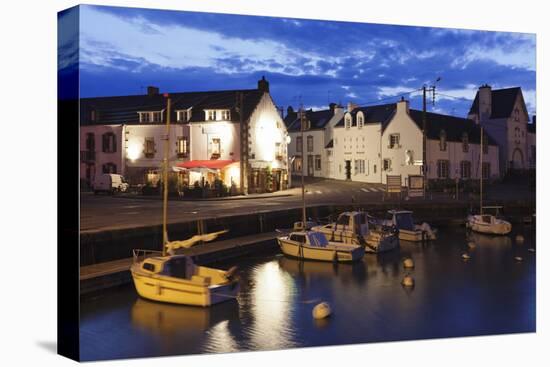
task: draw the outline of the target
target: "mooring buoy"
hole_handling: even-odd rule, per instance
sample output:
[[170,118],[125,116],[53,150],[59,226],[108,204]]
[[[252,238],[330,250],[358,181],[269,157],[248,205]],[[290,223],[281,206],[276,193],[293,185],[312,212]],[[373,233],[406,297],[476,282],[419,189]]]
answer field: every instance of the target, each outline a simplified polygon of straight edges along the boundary
[[330,316],[332,312],[330,306],[327,302],[323,302],[318,304],[313,308],[312,314],[314,319],[318,319],[317,320],[326,318]]
[[404,268],[414,268],[414,261],[410,258],[406,258],[403,260],[403,264]]
[[469,243],[468,241],[468,246],[470,249],[474,249],[476,246],[475,242],[471,241]]
[[529,248],[528,250],[529,252],[533,252],[534,254],[535,250],[534,248]]
[[523,244],[525,239],[524,240],[524,236],[520,234],[518,234],[517,236],[516,234],[515,240],[517,244]]
[[513,258],[515,259],[515,260],[519,262],[523,261],[523,258],[521,256],[517,256]]
[[403,286],[408,287],[413,287],[414,285],[414,278],[412,276],[408,275],[406,275],[403,279],[401,283]]
[[465,260],[469,260],[471,258],[469,254],[465,253],[462,254],[462,259]]

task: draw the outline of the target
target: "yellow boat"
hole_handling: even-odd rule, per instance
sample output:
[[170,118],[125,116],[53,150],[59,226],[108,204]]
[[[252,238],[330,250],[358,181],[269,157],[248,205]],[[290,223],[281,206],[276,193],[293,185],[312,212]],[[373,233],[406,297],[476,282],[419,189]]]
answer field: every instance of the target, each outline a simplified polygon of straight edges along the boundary
[[[134,262],[131,267],[131,274],[138,294],[143,298],[156,301],[205,307],[236,298],[239,290],[238,280],[235,276],[235,267],[227,271],[195,265],[189,256],[183,255],[173,255],[163,256],[159,251],[156,257],[155,252],[144,250],[134,250]],[[142,255],[144,260],[138,261]]]

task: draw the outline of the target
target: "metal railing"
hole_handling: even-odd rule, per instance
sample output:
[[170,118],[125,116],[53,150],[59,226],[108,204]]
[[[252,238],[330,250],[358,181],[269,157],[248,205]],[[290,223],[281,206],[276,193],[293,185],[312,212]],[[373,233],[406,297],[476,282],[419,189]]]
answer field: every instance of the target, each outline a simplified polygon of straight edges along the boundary
[[163,255],[162,251],[155,250],[137,249],[133,249],[133,262],[136,263],[146,259],[146,258],[156,256],[161,256]]

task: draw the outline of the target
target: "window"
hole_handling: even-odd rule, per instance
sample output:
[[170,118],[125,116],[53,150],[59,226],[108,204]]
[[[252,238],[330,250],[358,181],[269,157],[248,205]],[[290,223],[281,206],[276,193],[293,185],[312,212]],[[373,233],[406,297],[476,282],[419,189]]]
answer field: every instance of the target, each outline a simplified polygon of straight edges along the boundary
[[[384,159],[383,162],[383,170],[386,171],[390,171],[391,169],[391,159]],[[375,170],[376,172],[376,169]]]
[[400,148],[399,141],[400,143],[400,135],[398,134],[391,134],[389,137],[390,140],[389,144],[389,148],[392,149]]
[[296,151],[298,152],[302,152],[303,144],[302,137],[300,136],[299,135],[296,139]]
[[321,155],[316,155],[315,158],[315,170],[317,170],[317,171],[321,170]]
[[349,114],[345,116],[345,128],[348,129],[351,127],[351,117]]
[[178,137],[177,140],[177,154],[178,158],[184,158],[188,157],[188,141],[187,137]]
[[95,137],[94,133],[87,133],[86,136],[86,141],[85,143],[87,152],[88,151],[95,151]]
[[449,176],[449,161],[447,160],[438,160],[437,163],[437,177],[441,179],[442,178],[448,178]]
[[146,158],[153,158],[156,152],[155,147],[155,142],[153,137],[147,137],[145,138],[144,147],[144,154]]
[[228,110],[222,110],[221,113],[221,119],[224,120],[230,120],[230,111]]
[[115,153],[117,148],[116,145],[116,137],[114,133],[110,132],[109,132],[102,135],[102,152],[107,153]]
[[489,179],[490,177],[491,171],[491,167],[489,162],[484,162],[482,165],[482,175],[483,179]]
[[302,170],[302,157],[300,156],[296,156],[294,159],[292,167],[294,172],[301,172]]
[[462,180],[463,179],[469,179],[471,176],[471,162],[469,161],[461,161],[460,166],[460,171]]
[[514,119],[515,121],[519,121],[519,109],[517,108],[515,108],[514,113]]
[[212,138],[211,143],[211,158],[209,159],[217,159],[220,157],[221,153],[221,139],[219,138]]
[[161,112],[159,111],[155,112],[152,112],[152,121],[155,122],[161,122],[162,120],[161,116],[162,116]]
[[364,118],[362,113],[359,113],[357,116],[357,124],[358,128],[362,128],[364,125]]
[[102,168],[102,172],[107,174],[110,173],[117,173],[117,169],[116,164],[109,162],[110,163],[103,164]]
[[208,121],[212,121],[216,120],[216,111],[214,110],[208,110],[207,113],[207,119]]
[[90,121],[95,122],[96,120],[96,112],[93,108],[90,112]]
[[143,123],[149,123],[151,119],[150,118],[150,113],[148,112],[140,112],[139,114],[140,118],[140,122]]
[[488,154],[489,145],[488,143],[488,139],[487,135],[483,135],[482,143],[483,145],[483,152],[484,154]]
[[463,152],[468,152],[469,150],[469,142],[468,135],[465,131],[462,136],[462,148]]
[[186,122],[188,121],[187,112],[186,110],[179,110],[181,111],[177,111],[177,122]]
[[292,234],[289,239],[292,241],[298,242],[301,243],[305,243],[305,235],[299,234]]
[[307,150],[308,152],[312,152],[313,150],[313,136],[307,136]]
[[148,271],[153,272],[155,271],[155,265],[150,263],[144,262],[146,263],[143,263],[142,267],[143,269]]
[[373,165],[373,173],[376,174],[377,172],[377,165],[375,165],[377,164]]
[[354,165],[355,163],[355,175],[360,174],[364,174],[365,172],[365,160],[355,160]]
[[444,129],[440,131],[439,139],[440,151],[446,151],[447,143],[447,135]]

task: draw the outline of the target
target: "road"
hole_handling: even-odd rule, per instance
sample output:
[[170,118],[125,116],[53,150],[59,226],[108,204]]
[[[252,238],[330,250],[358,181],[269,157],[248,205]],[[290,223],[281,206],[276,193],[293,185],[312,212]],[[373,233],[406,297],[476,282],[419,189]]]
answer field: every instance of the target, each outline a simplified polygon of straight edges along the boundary
[[[81,233],[156,225],[160,225],[162,221],[162,201],[152,198],[107,196],[88,193],[81,193]],[[170,200],[168,207],[168,223],[175,223],[199,219],[220,217],[250,213],[256,213],[297,208],[301,206],[301,188],[294,188],[286,191],[260,197],[244,199],[220,200]],[[384,188],[383,184],[371,184],[330,180],[319,180],[306,183],[306,202],[307,206],[352,204],[352,200],[356,203],[365,205],[382,201]],[[499,186],[486,193],[488,198],[507,200],[516,198],[534,199],[534,193],[528,190]],[[431,200],[435,203],[454,201],[450,194],[432,194]]]

